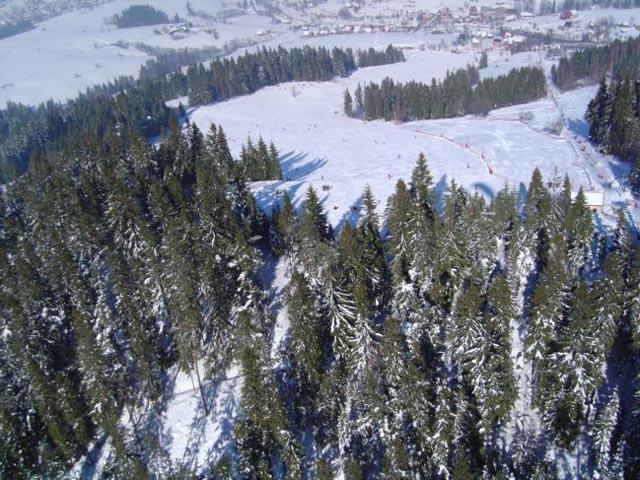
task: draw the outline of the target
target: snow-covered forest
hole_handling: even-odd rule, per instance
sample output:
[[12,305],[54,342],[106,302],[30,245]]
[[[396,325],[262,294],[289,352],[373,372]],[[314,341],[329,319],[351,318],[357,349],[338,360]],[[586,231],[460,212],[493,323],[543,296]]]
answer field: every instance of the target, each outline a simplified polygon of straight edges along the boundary
[[[634,478],[638,473],[638,408],[635,379],[640,338],[640,258],[628,220],[622,210],[611,238],[598,234],[583,192],[573,195],[569,179],[545,178],[535,169],[526,193],[503,189],[490,204],[451,181],[444,196],[437,195],[427,159],[420,155],[410,178],[399,180],[381,218],[376,213],[377,201],[369,188],[362,193],[361,208],[334,233],[316,191],[310,188],[297,212],[285,193],[270,217],[260,212],[244,180],[242,165],[231,158],[223,129],[214,125],[204,136],[193,123],[182,133],[176,126],[157,148],[137,140],[124,147],[115,136],[107,149],[87,149],[85,157],[38,159],[36,168],[6,186],[2,200],[2,365],[0,462],[5,478],[63,476],[74,464],[99,466],[102,478],[189,478],[199,472],[211,478],[553,478],[567,475],[597,478]],[[170,458],[159,423],[176,394],[171,387],[179,371],[190,376],[203,422],[215,415],[216,393],[232,371],[238,376],[236,416],[210,420],[230,423],[227,443],[197,469]],[[268,269],[283,270],[281,300],[271,309]]]
[[640,479],[640,36],[639,12],[637,0],[584,0],[504,2],[489,0],[353,0],[154,1],[146,5],[133,0],[0,0],[0,234],[0,479],[149,480],[519,480]]

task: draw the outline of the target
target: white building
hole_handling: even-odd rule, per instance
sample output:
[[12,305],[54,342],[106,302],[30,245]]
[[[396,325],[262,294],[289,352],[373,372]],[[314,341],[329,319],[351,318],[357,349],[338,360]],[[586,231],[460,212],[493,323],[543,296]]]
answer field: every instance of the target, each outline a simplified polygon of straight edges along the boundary
[[[582,193],[584,193],[587,205],[593,212],[598,213],[602,212],[605,204],[605,196],[604,192],[590,192],[586,191]],[[579,193],[577,192],[572,192],[571,196],[573,201]]]

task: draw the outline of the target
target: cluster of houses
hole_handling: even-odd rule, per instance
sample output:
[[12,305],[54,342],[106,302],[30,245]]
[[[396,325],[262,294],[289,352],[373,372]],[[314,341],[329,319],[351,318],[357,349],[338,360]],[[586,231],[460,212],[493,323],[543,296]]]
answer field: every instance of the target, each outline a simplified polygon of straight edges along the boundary
[[[33,23],[39,22],[73,10],[90,9],[102,4],[107,3],[113,0],[51,0],[47,1],[37,0],[25,0],[21,2],[14,2],[5,6],[0,11],[0,16],[5,23],[15,23],[21,21],[29,21]],[[3,7],[2,3],[0,0],[0,7]]]
[[615,20],[611,17],[605,17],[595,20],[589,20],[589,15],[582,15],[576,10],[565,9],[559,13],[555,22],[547,23],[540,23],[532,22],[519,24],[519,29],[526,32],[533,32],[553,35],[556,40],[571,42],[589,42],[593,43],[606,42],[614,38],[621,38],[638,35],[640,28],[638,24],[633,22],[630,18],[626,20]]
[[400,9],[389,15],[377,15],[373,17],[366,16],[359,13],[360,5],[352,2],[349,6],[348,19],[344,18],[344,12],[325,13],[318,17],[315,22],[301,23],[292,23],[290,19],[283,17],[275,18],[276,23],[289,24],[291,29],[298,31],[305,37],[352,33],[403,32],[425,31],[436,34],[441,33],[460,33],[478,29],[480,33],[473,38],[493,38],[498,35],[496,29],[508,21],[533,17],[532,13],[516,9],[513,2],[498,2],[490,7],[486,5],[478,7],[474,5],[469,8],[453,8],[446,6],[430,10],[422,10]]

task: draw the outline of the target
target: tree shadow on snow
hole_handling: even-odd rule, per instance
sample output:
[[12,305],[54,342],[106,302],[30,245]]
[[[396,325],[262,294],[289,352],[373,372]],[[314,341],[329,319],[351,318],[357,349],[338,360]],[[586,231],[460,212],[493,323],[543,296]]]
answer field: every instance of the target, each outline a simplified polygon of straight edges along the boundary
[[436,195],[435,202],[435,207],[438,213],[442,214],[444,207],[444,199],[448,190],[449,185],[447,176],[445,173],[438,181],[434,186],[434,190]]
[[81,467],[80,475],[82,479],[93,479],[97,472],[97,463],[108,438],[107,434],[102,434],[91,447],[88,451]]
[[625,184],[628,180],[631,169],[631,163],[622,161],[617,159],[608,159],[608,163],[611,171],[620,184]]
[[[233,429],[235,417],[234,413],[238,408],[236,395],[231,394],[236,387],[235,383],[240,380],[237,378],[229,381],[234,382],[234,386],[229,386],[229,390],[222,396],[219,402],[212,402],[211,409],[209,414],[212,420],[215,419],[218,423],[219,433],[216,440],[207,452],[207,464],[213,464],[214,459],[218,459],[225,453],[229,451],[233,443]],[[220,384],[219,382],[216,389]]]
[[347,222],[351,224],[352,227],[356,227],[360,218],[361,211],[363,199],[363,195],[360,195],[358,198],[344,214],[338,223],[336,227],[336,231],[339,232],[344,226]]
[[197,407],[194,413],[187,441],[187,445],[183,454],[182,464],[191,469],[204,466],[198,464],[198,455],[202,448],[208,448],[212,439],[206,437],[207,427],[207,422],[218,422],[218,429],[219,433],[215,442],[207,449],[207,462],[227,447],[231,441],[233,429],[234,412],[237,407],[232,388],[228,390],[222,388],[225,382],[238,382],[237,378],[229,379],[221,378],[216,381],[206,382],[203,386],[205,399],[209,408],[209,413],[207,417],[198,391],[194,392],[197,397]]
[[519,211],[523,210],[525,205],[528,192],[528,188],[527,187],[524,183],[520,182],[518,188],[518,205]]
[[280,156],[279,160],[284,181],[290,181],[303,179],[326,164],[327,160],[323,158],[316,158],[310,161],[304,161],[308,155],[307,153],[298,153],[294,151],[290,151]]
[[472,185],[472,186],[478,193],[482,194],[485,198],[491,202],[495,199],[495,194],[492,188],[486,184],[482,182],[477,182]]
[[280,207],[282,206],[283,196],[285,191],[287,192],[294,206],[297,209],[296,201],[294,200],[298,191],[304,184],[302,181],[294,182],[278,181],[261,187],[258,191],[254,192],[254,197],[258,205],[262,211],[270,215],[276,205]]
[[586,121],[581,119],[567,119],[567,126],[570,131],[586,140],[589,140],[589,129],[588,125]]

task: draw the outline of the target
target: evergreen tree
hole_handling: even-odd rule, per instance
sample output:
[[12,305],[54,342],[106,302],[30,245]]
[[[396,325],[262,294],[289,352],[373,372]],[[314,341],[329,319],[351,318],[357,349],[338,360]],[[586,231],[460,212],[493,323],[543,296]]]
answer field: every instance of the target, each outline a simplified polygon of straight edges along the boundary
[[376,212],[377,204],[369,185],[367,185],[363,195],[363,210],[357,230],[357,236],[360,254],[360,265],[363,270],[364,278],[359,279],[365,282],[372,311],[378,311],[382,308],[388,297],[388,279],[387,266],[385,261],[378,217]]
[[598,91],[594,99],[589,102],[586,114],[586,118],[589,125],[589,138],[597,144],[607,144],[609,140],[609,124],[611,112],[611,102],[605,77],[603,77],[600,84]]
[[318,310],[317,302],[303,274],[294,271],[291,278],[287,299],[287,311],[290,322],[290,350],[295,372],[295,380],[299,389],[299,403],[304,424],[309,425],[313,423],[313,402],[321,381],[324,368],[324,348],[327,341],[328,331]]
[[554,333],[562,322],[566,310],[569,297],[566,258],[566,245],[561,235],[555,235],[549,248],[547,264],[541,274],[540,279],[532,295],[530,316],[524,343],[526,356],[538,367],[545,358],[551,341],[554,339]]
[[617,390],[614,391],[610,398],[599,413],[595,421],[594,430],[592,433],[593,441],[594,473],[597,478],[616,478],[615,473],[616,466],[614,464],[614,434],[618,423],[619,409],[619,398]]
[[275,248],[278,253],[284,253],[290,255],[295,253],[296,237],[296,223],[297,221],[293,205],[286,190],[283,195],[282,205],[274,214],[274,226],[276,231]]
[[346,88],[344,94],[344,105],[343,109],[345,114],[349,117],[353,117],[354,116],[353,105],[353,99],[348,89],[349,88]]
[[275,478],[276,472],[283,467],[287,479],[299,479],[300,467],[296,445],[289,432],[289,426],[278,391],[263,359],[266,350],[262,336],[258,333],[253,333],[247,317],[243,316],[241,328],[245,346],[239,351],[239,359],[244,379],[241,396],[243,416],[237,420],[234,429],[234,439],[238,453],[238,469],[243,478],[254,479],[264,479]]
[[574,275],[581,271],[588,259],[591,249],[593,231],[592,214],[586,203],[586,198],[581,188],[567,212],[566,222],[568,257],[568,264],[570,272]]
[[411,197],[404,181],[399,180],[396,185],[396,191],[389,199],[386,213],[388,234],[387,239],[387,249],[393,257],[391,265],[395,281],[399,282],[408,280],[410,264],[412,257],[413,246],[411,242],[413,231],[412,214],[411,210],[413,205]]
[[354,92],[355,98],[355,116],[360,117],[363,115],[364,111],[364,104],[363,93],[362,88],[360,84],[358,84]]

